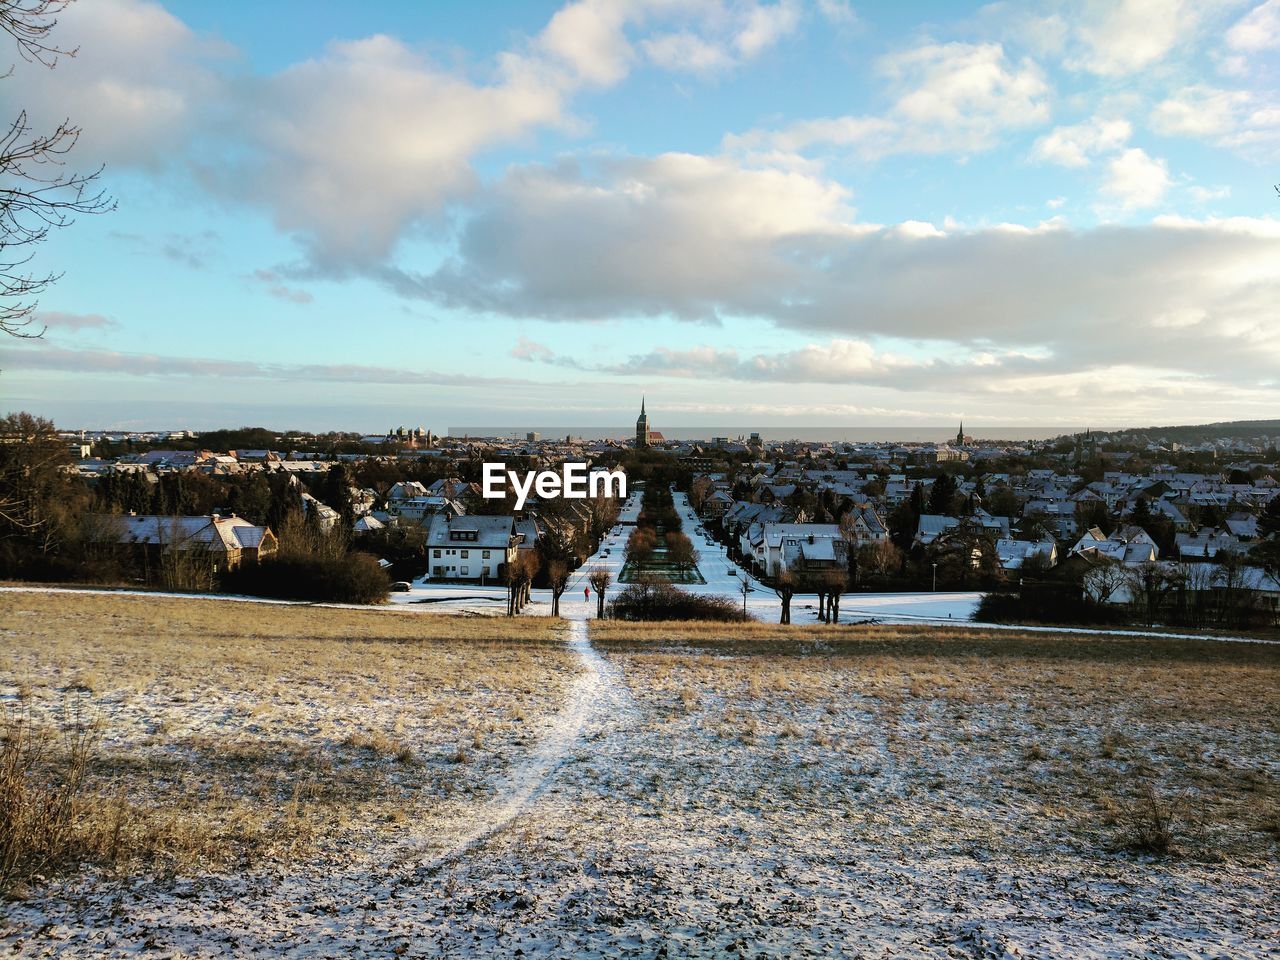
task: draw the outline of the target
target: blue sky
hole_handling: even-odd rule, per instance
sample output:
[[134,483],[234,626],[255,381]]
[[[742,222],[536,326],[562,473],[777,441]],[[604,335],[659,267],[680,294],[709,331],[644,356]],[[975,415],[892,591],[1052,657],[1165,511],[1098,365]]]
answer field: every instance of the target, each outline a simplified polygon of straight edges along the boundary
[[101,164],[119,209],[61,231],[39,250],[38,266],[64,275],[40,300],[44,339],[0,344],[0,404],[85,427],[241,425],[379,430],[396,425],[627,424],[644,392],[655,426],[754,422],[771,426],[931,424],[1114,425],[1273,417],[1280,408],[1280,200],[1273,191],[1280,134],[1280,1],[846,5],[832,0],[579,0],[569,3],[274,4],[81,0],[63,15],[58,37],[81,52],[52,71],[21,62],[0,87],[5,110],[28,109],[38,125],[69,116],[85,128],[72,162],[82,169]]

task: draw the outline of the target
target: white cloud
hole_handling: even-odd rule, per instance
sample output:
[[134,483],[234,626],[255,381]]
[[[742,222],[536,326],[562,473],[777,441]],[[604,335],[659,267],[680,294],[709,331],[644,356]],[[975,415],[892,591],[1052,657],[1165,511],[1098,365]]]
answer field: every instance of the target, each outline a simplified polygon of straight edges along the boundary
[[858,22],[857,14],[851,5],[847,0],[817,0],[817,7],[822,17],[831,23],[839,25],[850,25]]
[[1082,55],[1068,61],[1068,66],[1107,76],[1125,75],[1149,68],[1160,61],[1193,30],[1206,5],[1182,0],[1095,0],[1077,14],[1075,34],[1085,49]]
[[1039,68],[1031,60],[1008,61],[1001,44],[929,43],[880,58],[876,70],[886,81],[896,100],[883,115],[833,117],[801,121],[777,131],[758,130],[726,138],[727,146],[751,150],[767,148],[793,153],[824,144],[855,147],[865,158],[876,158],[897,153],[971,153],[991,148],[1003,132],[1044,122],[1049,118],[1048,86]]
[[724,46],[710,42],[699,35],[688,31],[681,31],[645,39],[641,45],[649,59],[658,66],[668,70],[701,73],[723,70],[733,65],[734,59]]
[[797,0],[779,0],[775,3],[754,5],[747,12],[744,23],[734,36],[733,45],[741,55],[748,58],[755,56],[795,30],[800,18],[800,7]]
[[207,168],[209,179],[228,195],[244,197],[271,210],[278,228],[302,235],[319,261],[364,264],[385,258],[409,222],[431,215],[476,184],[471,158],[486,148],[523,136],[536,127],[563,121],[563,94],[555,76],[522,58],[505,58],[495,83],[480,86],[436,67],[391,37],[375,36],[364,40],[332,44],[325,54],[255,83],[242,106],[246,151],[240,152],[238,163]]
[[[739,168],[725,159],[666,153],[656,158],[603,158],[587,169],[569,161],[555,167],[531,166],[513,169],[472,218],[460,241],[460,258],[424,283],[430,295],[504,312],[581,317],[612,314],[624,303],[643,313],[674,312],[689,319],[714,320],[717,306],[714,291],[734,285],[763,297],[796,273],[794,267],[770,251],[795,243],[797,256],[817,237],[849,229],[848,191],[834,183],[796,172]],[[515,240],[510,230],[528,231],[529,244]],[[406,292],[415,292],[415,283],[399,278]]]
[[1192,186],[1189,190],[1190,194],[1197,203],[1206,203],[1214,200],[1228,198],[1231,194],[1231,188],[1228,186],[1222,186],[1210,188],[1201,186]]
[[77,164],[119,163],[158,166],[173,158],[197,131],[208,105],[225,94],[224,79],[213,66],[230,54],[226,47],[198,38],[184,23],[150,0],[96,0],[92,3],[74,3],[59,15],[57,43],[65,49],[79,48],[76,57],[61,57],[54,70],[22,59],[14,64],[14,76],[5,84],[17,84],[21,91],[20,105],[29,111],[36,131],[46,132],[66,117],[83,129],[75,154]]
[[1219,136],[1231,132],[1239,122],[1239,113],[1250,101],[1251,97],[1247,92],[1218,89],[1203,85],[1182,88],[1178,93],[1163,100],[1153,109],[1150,119],[1152,129],[1161,134],[1198,137]]
[[755,0],[726,4],[720,0],[700,0],[692,3],[675,3],[669,7],[663,5],[661,10],[672,22],[684,24],[678,29],[660,30],[641,40],[639,44],[651,62],[667,70],[692,73],[707,73],[725,70],[757,57],[796,31],[801,19],[800,0],[779,0],[773,3],[760,3]]
[[958,135],[965,149],[982,149],[990,145],[1001,130],[1029,126],[1048,120],[1047,85],[1038,67],[1028,59],[1010,64],[1000,44],[971,44],[927,44],[880,60],[879,68],[901,92],[891,112],[905,125],[904,143],[929,153],[948,149]]
[[580,0],[564,7],[555,13],[536,41],[539,48],[569,66],[580,80],[597,86],[610,86],[625,77],[634,54],[623,32],[624,26],[640,5],[619,0]]
[[[843,189],[814,175],[738,168],[723,158],[666,155],[656,158],[609,158],[584,167],[571,163],[513,169],[467,224],[454,259],[434,273],[394,275],[401,292],[476,311],[549,320],[617,320],[666,315],[697,321],[750,317],[790,329],[823,331],[838,339],[869,342],[879,336],[952,343],[970,350],[1044,351],[1051,361],[1037,361],[1037,368],[1070,373],[1126,354],[1195,376],[1272,377],[1280,362],[1280,332],[1272,320],[1279,296],[1280,220],[1159,220],[1149,225],[1075,230],[1056,220],[1032,227],[1008,224],[972,229],[908,223],[883,227],[855,222]],[[1110,196],[1124,210],[1157,203],[1170,184],[1164,164],[1136,149],[1120,154],[1108,169]],[[1203,319],[1192,327],[1164,330],[1165,319],[1194,313]]]
[[1068,167],[1081,167],[1090,164],[1090,156],[1115,151],[1127,142],[1132,132],[1131,124],[1121,119],[1106,120],[1095,118],[1084,123],[1068,126],[1060,126],[1038,139],[1033,145],[1032,152],[1033,159]]
[[1202,85],[1184,88],[1162,101],[1153,109],[1150,120],[1152,128],[1161,134],[1194,137],[1207,140],[1218,146],[1230,148],[1263,161],[1270,161],[1280,143],[1280,101],[1266,101],[1259,94],[1241,90],[1225,90]]
[[1161,202],[1172,183],[1166,163],[1163,159],[1153,158],[1140,148],[1129,148],[1108,163],[1107,176],[1101,187],[1102,193],[1118,202],[1122,209],[1129,210],[1153,207]]
[[756,381],[840,383],[881,379],[893,369],[911,367],[917,364],[880,354],[867,341],[844,338],[833,338],[824,344],[810,343],[798,349],[774,354],[758,354],[744,359],[736,350],[702,346],[681,350],[660,347],[647,354],[634,356],[624,363],[605,368],[608,372],[694,378],[712,378]]
[[710,70],[755,57],[795,29],[801,16],[798,0],[681,3],[674,0],[575,0],[557,11],[541,32],[471,72],[434,62],[395,37],[384,35],[332,42],[322,53],[269,75],[232,76],[209,67],[211,56],[227,56],[226,48],[206,42],[152,0],[96,0],[70,6],[58,39],[81,46],[81,54],[52,71],[23,64],[22,90],[37,113],[55,123],[68,113],[86,128],[77,156],[89,164],[189,167],[216,194],[266,209],[277,227],[298,237],[316,268],[367,269],[386,260],[410,226],[439,216],[447,205],[466,198],[478,185],[473,161],[487,150],[528,138],[546,127],[574,127],[570,101],[581,89],[613,86],[625,77],[638,56],[628,35],[674,20],[689,27],[672,37],[650,36],[643,46],[650,58],[672,69]]
[[1267,0],[1248,13],[1229,29],[1226,35],[1226,43],[1233,49],[1250,53],[1255,53],[1280,47],[1280,0]]

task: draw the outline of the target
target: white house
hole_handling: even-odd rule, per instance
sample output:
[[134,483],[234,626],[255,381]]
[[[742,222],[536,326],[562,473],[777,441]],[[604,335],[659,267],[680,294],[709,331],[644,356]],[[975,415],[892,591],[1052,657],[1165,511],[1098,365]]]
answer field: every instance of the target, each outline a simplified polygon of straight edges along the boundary
[[443,496],[433,495],[423,495],[400,498],[389,498],[387,504],[387,513],[406,523],[416,523],[426,525],[424,521],[428,518],[443,514],[449,514],[456,517],[464,513],[463,509],[457,502]]
[[1013,539],[999,539],[996,543],[996,554],[1001,568],[1007,571],[1021,570],[1028,561],[1042,562],[1045,568],[1052,567],[1057,561],[1057,544],[1051,537],[1039,541],[1028,541]]
[[1108,538],[1096,527],[1090,528],[1070,551],[1073,554],[1093,554],[1115,560],[1129,566],[1135,566],[1157,560],[1159,551],[1153,539],[1136,525],[1116,529]]
[[508,564],[515,560],[521,537],[515,530],[513,516],[453,516],[446,512],[432,517],[428,529],[426,545],[429,552],[429,579],[496,581],[503,579]]
[[[762,540],[763,555],[761,559],[766,575],[773,576],[785,569],[792,569],[796,562],[807,557],[811,559],[828,558],[838,555],[842,557],[847,549],[844,535],[837,524],[768,523],[763,525]],[[818,541],[828,541],[820,545]]]

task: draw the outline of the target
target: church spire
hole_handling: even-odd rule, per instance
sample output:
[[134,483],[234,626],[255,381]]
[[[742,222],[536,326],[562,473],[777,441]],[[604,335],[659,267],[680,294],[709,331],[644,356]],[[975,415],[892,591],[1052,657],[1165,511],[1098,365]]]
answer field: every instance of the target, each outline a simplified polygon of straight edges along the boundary
[[649,444],[649,423],[645,409],[645,402],[642,394],[642,407],[641,412],[636,422],[636,442],[635,444],[637,448],[646,448]]

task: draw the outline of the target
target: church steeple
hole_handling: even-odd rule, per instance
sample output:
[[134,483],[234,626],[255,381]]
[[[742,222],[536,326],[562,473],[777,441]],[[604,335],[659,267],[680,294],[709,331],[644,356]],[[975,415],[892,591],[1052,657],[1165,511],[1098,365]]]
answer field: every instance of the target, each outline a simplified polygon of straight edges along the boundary
[[649,424],[645,407],[645,401],[642,394],[642,407],[641,412],[636,422],[635,444],[636,448],[645,448],[649,446],[650,437]]
[[956,439],[957,445],[962,446],[964,443],[965,437],[963,427],[963,422],[961,421],[958,433]]

